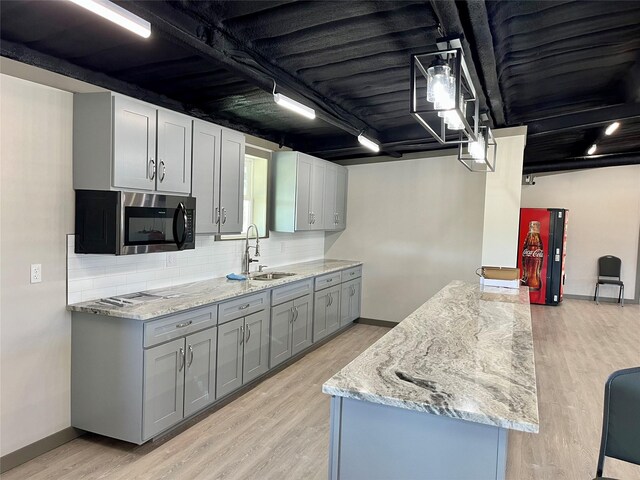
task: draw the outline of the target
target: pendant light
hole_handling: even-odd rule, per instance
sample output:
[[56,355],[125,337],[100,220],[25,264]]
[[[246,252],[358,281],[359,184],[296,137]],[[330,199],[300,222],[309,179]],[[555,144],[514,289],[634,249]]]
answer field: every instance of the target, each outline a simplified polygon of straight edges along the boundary
[[458,160],[468,169],[473,172],[491,172],[495,171],[495,167],[497,154],[497,144],[489,126],[480,126],[477,139],[466,144],[459,144]]

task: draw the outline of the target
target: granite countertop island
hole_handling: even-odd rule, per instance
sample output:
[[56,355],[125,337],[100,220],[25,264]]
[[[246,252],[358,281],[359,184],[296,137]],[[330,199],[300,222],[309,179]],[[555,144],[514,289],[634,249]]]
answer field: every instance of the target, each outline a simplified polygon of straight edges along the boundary
[[506,479],[506,462],[509,430],[538,433],[539,424],[535,369],[528,290],[524,288],[506,294],[505,289],[481,290],[480,285],[454,281],[445,287],[324,384],[322,392],[332,395],[329,473],[329,479],[399,478],[501,480]]
[[522,287],[517,295],[482,292],[479,285],[454,281],[449,284],[323,385],[323,393],[440,415],[527,432],[537,432],[539,422],[534,357],[528,291]]
[[[139,297],[130,299],[128,303],[121,304],[109,303],[111,299],[99,299],[68,305],[67,310],[137,320],[147,320],[234,298],[321,275],[361,265],[363,262],[344,260],[323,259],[314,261],[286,265],[264,271],[273,271],[293,273],[294,275],[277,280],[261,281],[252,279],[241,281],[229,280],[225,277],[182,284],[174,286],[140,292]],[[128,297],[124,295],[119,297]]]

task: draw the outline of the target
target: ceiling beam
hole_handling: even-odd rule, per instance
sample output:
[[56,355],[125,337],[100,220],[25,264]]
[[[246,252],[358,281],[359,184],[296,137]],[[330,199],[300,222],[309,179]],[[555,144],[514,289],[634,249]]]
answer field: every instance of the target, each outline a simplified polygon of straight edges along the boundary
[[551,135],[560,131],[580,129],[595,127],[618,120],[632,119],[640,117],[640,103],[632,103],[630,104],[623,104],[582,111],[576,112],[569,114],[545,118],[533,121],[528,124],[528,137],[535,137],[547,135]]
[[495,127],[502,127],[507,125],[504,104],[498,79],[496,62],[492,34],[489,23],[485,0],[469,0],[457,4],[462,13],[461,21],[466,30],[472,34],[468,38],[473,45],[472,51],[482,73],[487,103],[495,121]]
[[572,170],[631,165],[640,164],[640,151],[620,154],[610,154],[578,157],[546,162],[534,163],[529,165],[525,165],[523,169],[523,175],[530,174]]
[[324,96],[288,72],[280,68],[264,57],[246,40],[235,37],[220,26],[211,24],[201,17],[195,17],[196,13],[192,8],[180,10],[165,2],[125,2],[117,0],[126,9],[151,22],[154,32],[158,32],[171,41],[190,48],[202,56],[210,59],[265,91],[272,92],[274,79],[278,85],[278,91],[284,91],[288,95],[315,109],[317,117],[353,135],[357,135],[363,131],[374,140],[380,137],[380,132],[330,99]]

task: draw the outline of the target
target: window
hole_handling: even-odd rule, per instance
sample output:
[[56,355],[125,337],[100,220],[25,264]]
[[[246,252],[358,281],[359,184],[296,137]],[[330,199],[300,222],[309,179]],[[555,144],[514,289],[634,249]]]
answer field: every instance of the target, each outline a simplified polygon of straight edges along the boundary
[[223,235],[218,238],[222,240],[227,240],[245,238],[247,228],[253,223],[255,223],[260,234],[260,238],[264,238],[268,237],[267,219],[268,203],[268,169],[271,152],[255,148],[247,144],[245,155],[244,184],[243,221],[242,235]]

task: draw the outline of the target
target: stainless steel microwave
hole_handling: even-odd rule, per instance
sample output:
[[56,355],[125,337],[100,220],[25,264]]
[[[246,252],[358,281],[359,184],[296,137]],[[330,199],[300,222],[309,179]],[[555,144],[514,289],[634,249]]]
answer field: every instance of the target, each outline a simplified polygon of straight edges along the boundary
[[193,197],[114,191],[76,190],[75,239],[75,253],[122,255],[183,250],[195,248],[195,229],[196,201]]

